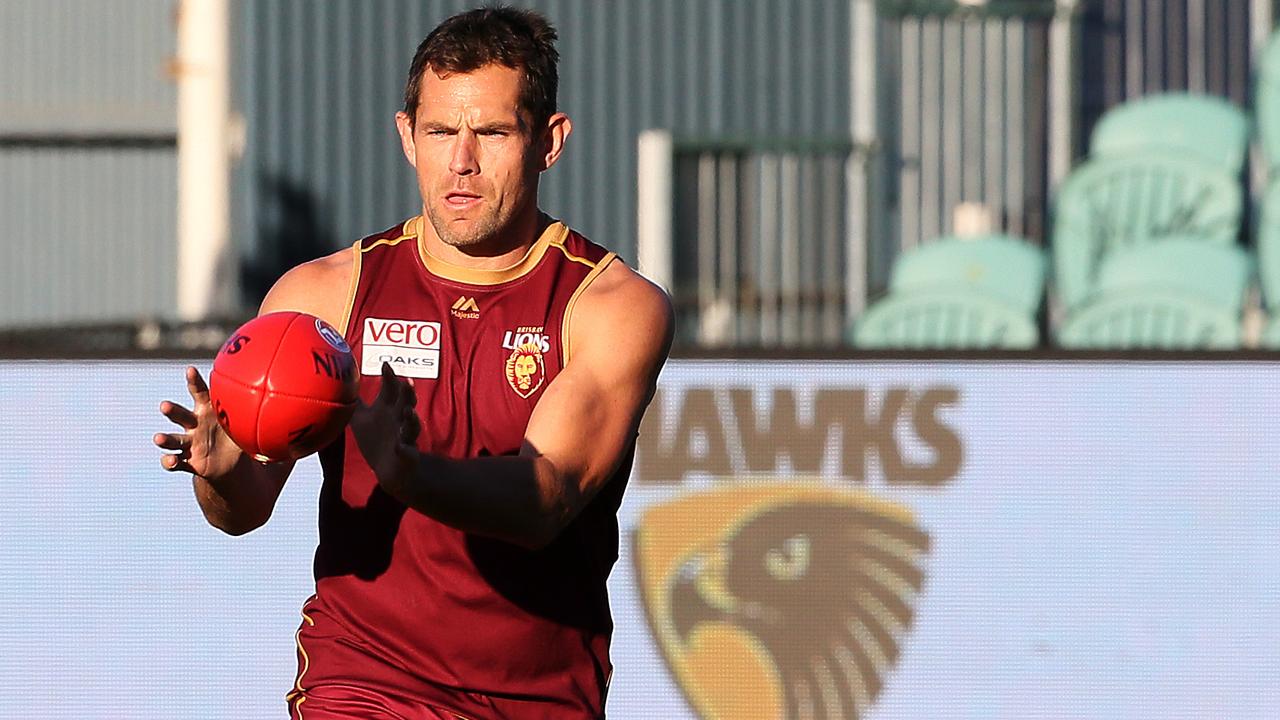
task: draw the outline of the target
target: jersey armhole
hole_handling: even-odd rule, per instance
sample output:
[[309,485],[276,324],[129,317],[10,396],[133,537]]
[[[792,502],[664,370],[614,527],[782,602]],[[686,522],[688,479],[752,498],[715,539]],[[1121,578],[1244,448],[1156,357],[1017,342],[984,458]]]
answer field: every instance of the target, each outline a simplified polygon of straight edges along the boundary
[[362,255],[361,240],[357,240],[352,247],[352,267],[347,298],[341,321],[341,332],[344,338],[348,336],[349,326],[358,288],[361,271]]
[[616,253],[608,252],[584,278],[571,296],[567,304],[562,321],[561,334],[561,344],[563,360],[562,367],[569,363],[571,354],[571,328],[572,314],[579,298],[589,286],[606,268],[617,257]]

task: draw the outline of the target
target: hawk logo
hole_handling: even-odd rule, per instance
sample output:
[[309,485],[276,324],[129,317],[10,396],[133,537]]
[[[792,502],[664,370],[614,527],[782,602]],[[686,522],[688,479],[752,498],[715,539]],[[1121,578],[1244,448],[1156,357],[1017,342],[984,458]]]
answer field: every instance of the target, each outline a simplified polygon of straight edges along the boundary
[[905,508],[865,494],[807,485],[734,486],[683,497],[648,509],[637,526],[633,545],[638,584],[652,630],[680,687],[702,718],[864,718],[899,656],[899,640],[911,626],[912,602],[924,583],[921,564],[930,542]]
[[478,319],[480,315],[478,304],[474,298],[464,296],[460,296],[451,307],[451,314],[456,317],[464,319]]
[[545,367],[541,347],[534,343],[530,342],[515,346],[505,365],[505,373],[509,384],[515,392],[523,398],[528,398],[541,387],[545,378]]

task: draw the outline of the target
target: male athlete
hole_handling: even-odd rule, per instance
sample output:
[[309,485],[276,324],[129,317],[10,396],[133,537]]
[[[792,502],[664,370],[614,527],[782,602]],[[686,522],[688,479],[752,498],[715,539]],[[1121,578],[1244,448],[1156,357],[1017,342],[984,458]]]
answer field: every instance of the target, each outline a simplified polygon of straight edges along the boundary
[[[260,311],[299,310],[320,316],[344,331],[363,372],[360,404],[344,436],[319,454],[323,472],[315,569],[316,594],[303,605],[298,640],[299,675],[288,699],[292,718],[516,718],[602,718],[611,668],[607,653],[612,626],[604,583],[618,552],[616,513],[630,468],[637,428],[671,343],[673,319],[667,296],[599,247],[537,209],[538,177],[558,160],[573,126],[556,108],[556,32],[540,15],[505,7],[457,14],[437,27],[417,49],[396,123],[405,155],[416,171],[423,214],[286,273],[268,293]],[[242,453],[217,426],[202,376],[190,367],[186,377],[194,409],[164,401],[160,410],[182,430],[155,436],[165,470],[191,472],[197,499],[209,523],[233,535],[251,531],[267,521],[293,464],[259,464]]]

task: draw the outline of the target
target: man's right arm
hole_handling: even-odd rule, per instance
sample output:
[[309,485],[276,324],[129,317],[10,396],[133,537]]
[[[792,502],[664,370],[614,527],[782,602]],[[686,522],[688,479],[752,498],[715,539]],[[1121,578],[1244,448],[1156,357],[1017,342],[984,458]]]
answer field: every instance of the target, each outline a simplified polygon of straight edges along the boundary
[[[209,398],[207,384],[194,367],[186,370],[187,387],[194,406],[190,409],[169,401],[161,402],[161,413],[179,426],[180,432],[158,433],[152,439],[159,448],[175,451],[162,456],[161,465],[167,471],[192,473],[195,496],[209,524],[233,535],[244,534],[265,524],[293,467],[293,462],[259,463],[241,451],[218,425]],[[262,303],[259,314],[289,310],[311,313],[340,328],[344,320],[352,266],[352,249],[344,250],[293,268],[278,280]]]

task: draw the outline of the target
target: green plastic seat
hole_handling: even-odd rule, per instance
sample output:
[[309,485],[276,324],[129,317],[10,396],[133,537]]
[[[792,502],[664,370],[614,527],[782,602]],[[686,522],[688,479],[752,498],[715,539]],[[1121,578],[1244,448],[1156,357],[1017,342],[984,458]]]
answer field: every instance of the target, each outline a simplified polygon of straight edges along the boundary
[[855,327],[853,339],[855,345],[866,348],[925,349],[1020,349],[1036,347],[1038,340],[1038,332],[1030,314],[997,299],[961,288],[951,288],[889,295],[872,305],[859,319]]
[[1151,288],[1173,290],[1195,296],[1237,314],[1241,312],[1252,271],[1251,257],[1239,246],[1207,243],[1197,238],[1183,237],[1129,247],[1106,256],[1100,266],[1096,293],[1107,294]]
[[1272,315],[1264,329],[1261,339],[1260,345],[1263,349],[1280,351],[1280,315]]
[[890,292],[895,293],[911,293],[941,288],[963,288],[992,296],[1029,313],[1035,313],[1041,303],[1047,262],[1041,249],[1021,239],[1002,235],[990,235],[970,238],[942,237],[904,253],[895,260],[890,281]]
[[1056,335],[1058,344],[1067,348],[1120,350],[1139,349],[1184,350],[1238,348],[1240,343],[1240,322],[1233,312],[1194,296],[1173,291],[1147,289],[1101,295],[1068,315]]
[[1255,88],[1254,112],[1258,135],[1267,167],[1273,174],[1280,163],[1280,31],[1272,35],[1257,62],[1257,80]]
[[1231,174],[1211,164],[1185,156],[1150,154],[1090,159],[1076,168],[1061,186],[1056,197],[1052,254],[1056,293],[1069,310],[1087,299],[1096,284],[1098,268],[1104,255],[1129,247],[1171,237],[1195,237],[1222,245],[1234,243],[1240,229],[1242,189]]
[[1259,277],[1264,303],[1275,314],[1280,307],[1280,178],[1271,183],[1262,198],[1259,223],[1256,239]]
[[1248,121],[1245,112],[1223,98],[1186,93],[1165,93],[1147,96],[1118,105],[1105,113],[1094,128],[1090,143],[1090,154],[1094,157],[1120,156],[1151,151],[1185,154],[1211,163],[1234,174],[1242,170],[1247,153],[1249,133]]

